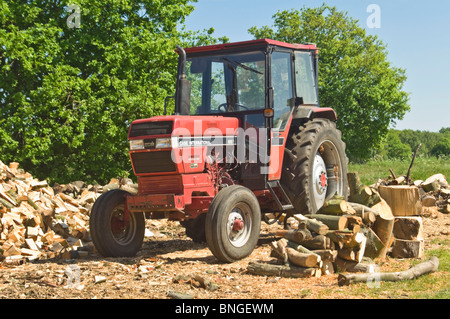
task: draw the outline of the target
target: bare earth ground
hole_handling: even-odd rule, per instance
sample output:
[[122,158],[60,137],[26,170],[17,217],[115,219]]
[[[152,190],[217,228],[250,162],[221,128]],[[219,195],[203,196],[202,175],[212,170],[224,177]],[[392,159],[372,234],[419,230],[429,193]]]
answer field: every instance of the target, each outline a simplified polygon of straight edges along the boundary
[[[161,220],[147,220],[149,229],[154,235],[146,237],[142,250],[134,258],[104,258],[94,253],[85,258],[67,260],[55,259],[32,262],[16,266],[0,265],[0,297],[8,299],[18,298],[25,299],[169,299],[173,291],[186,294],[195,299],[289,299],[312,298],[365,298],[369,296],[363,293],[356,297],[352,291],[352,286],[338,287],[337,282],[337,274],[323,276],[318,278],[306,278],[298,279],[257,276],[246,273],[248,263],[252,261],[271,261],[269,243],[276,238],[275,231],[280,225],[267,225],[263,223],[260,240],[257,247],[251,255],[245,259],[231,264],[220,264],[204,244],[195,243],[185,236],[184,229],[178,223]],[[448,238],[450,215],[438,213],[432,216],[424,217],[425,249],[439,249],[431,243],[434,238]],[[408,269],[411,261],[390,258],[385,264],[381,265],[381,271],[396,271]],[[214,284],[206,287],[191,278],[196,275]],[[379,298],[393,298],[387,294],[380,293]],[[442,276],[441,269],[429,276]]]

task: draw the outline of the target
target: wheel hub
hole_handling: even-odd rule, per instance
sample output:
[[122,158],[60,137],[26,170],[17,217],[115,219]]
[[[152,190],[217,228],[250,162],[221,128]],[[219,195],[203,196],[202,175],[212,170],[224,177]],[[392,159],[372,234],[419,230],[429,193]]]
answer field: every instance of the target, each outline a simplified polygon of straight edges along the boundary
[[233,225],[233,230],[236,231],[241,231],[244,227],[244,221],[242,219],[238,218],[234,220]]
[[240,208],[236,208],[229,214],[227,224],[227,230],[228,238],[231,244],[236,247],[240,247],[244,245],[247,241],[250,234],[252,228],[251,223],[249,219],[249,213],[246,209]]
[[317,207],[322,207],[327,192],[328,182],[328,177],[325,163],[320,153],[317,153],[314,160],[313,173],[313,187],[315,195],[314,197]]

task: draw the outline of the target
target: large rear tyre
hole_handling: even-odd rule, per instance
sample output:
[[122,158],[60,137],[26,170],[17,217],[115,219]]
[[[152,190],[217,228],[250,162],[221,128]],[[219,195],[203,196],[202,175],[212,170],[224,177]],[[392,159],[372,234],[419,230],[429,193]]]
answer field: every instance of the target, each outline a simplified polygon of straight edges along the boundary
[[90,216],[90,230],[92,239],[95,247],[100,254],[105,257],[132,257],[141,249],[144,237],[145,227],[145,219],[143,213],[128,213],[128,221],[125,212],[126,196],[130,194],[120,189],[115,189],[102,194],[96,201],[92,209]]
[[215,257],[221,262],[230,263],[244,258],[250,255],[253,251],[259,238],[261,223],[261,216],[260,207],[257,199],[253,192],[242,186],[235,185],[224,188],[220,191],[213,200],[206,216],[205,228],[206,240],[209,248]]
[[321,208],[326,201],[334,195],[346,197],[348,192],[347,173],[347,169],[348,160],[345,153],[345,145],[341,139],[341,132],[336,128],[335,123],[326,119],[314,119],[305,123],[296,129],[290,135],[286,142],[281,183],[284,189],[293,203],[295,212],[306,214],[314,214]]

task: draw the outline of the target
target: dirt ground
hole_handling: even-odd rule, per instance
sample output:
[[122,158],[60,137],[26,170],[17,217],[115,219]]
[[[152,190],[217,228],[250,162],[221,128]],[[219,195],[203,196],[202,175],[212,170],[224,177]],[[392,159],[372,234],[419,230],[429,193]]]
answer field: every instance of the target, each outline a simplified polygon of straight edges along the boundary
[[[327,298],[352,298],[351,286],[338,287],[337,282],[337,274],[323,276],[318,278],[305,278],[299,279],[257,276],[247,273],[247,267],[250,261],[272,261],[268,244],[275,239],[275,230],[283,227],[277,224],[269,226],[263,223],[259,242],[253,253],[245,259],[231,264],[222,264],[213,256],[205,244],[195,243],[185,236],[184,229],[176,222],[161,220],[147,220],[148,228],[152,233],[146,238],[142,250],[134,258],[104,258],[92,252],[88,257],[67,260],[57,259],[35,261],[15,266],[0,265],[0,297],[7,299],[134,299],[173,299],[173,292],[185,294],[186,297],[197,299],[280,299]],[[431,243],[435,237],[448,238],[449,232],[450,218],[448,214],[437,213],[424,217],[425,249],[438,249]],[[403,270],[409,268],[410,260],[398,260],[390,258],[385,264],[381,265],[381,271]],[[195,278],[206,281],[207,285],[202,285]],[[379,298],[393,298],[388,295],[380,295]],[[439,276],[439,271],[430,275]],[[355,298],[366,298],[364,294]]]

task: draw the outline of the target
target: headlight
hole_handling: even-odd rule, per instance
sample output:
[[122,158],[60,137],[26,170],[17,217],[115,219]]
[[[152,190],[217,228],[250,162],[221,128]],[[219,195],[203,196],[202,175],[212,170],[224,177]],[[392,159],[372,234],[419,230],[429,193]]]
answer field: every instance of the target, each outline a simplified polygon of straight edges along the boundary
[[130,150],[137,150],[144,149],[144,140],[130,140]]
[[169,137],[165,137],[167,138],[157,138],[156,140],[156,144],[155,148],[157,149],[162,148],[170,148],[171,146],[171,138]]

